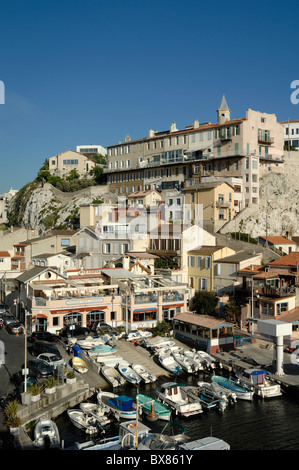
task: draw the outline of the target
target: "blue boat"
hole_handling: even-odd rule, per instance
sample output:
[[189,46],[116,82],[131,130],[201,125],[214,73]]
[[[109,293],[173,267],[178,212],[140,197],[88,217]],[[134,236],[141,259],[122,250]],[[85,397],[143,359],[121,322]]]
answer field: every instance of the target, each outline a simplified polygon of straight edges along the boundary
[[127,396],[123,395],[119,396],[113,393],[104,391],[99,391],[97,397],[98,403],[103,404],[107,408],[113,412],[116,416],[125,419],[136,419],[136,406],[133,402],[133,399]]
[[120,348],[113,347],[115,346],[103,345],[97,345],[99,346],[95,346],[87,351],[90,356],[103,355],[107,355],[112,354],[118,350]]
[[252,401],[253,399],[254,392],[249,388],[224,377],[215,375],[216,376],[212,376],[212,382],[216,383],[220,386],[227,390],[229,390],[235,394],[238,400],[239,399],[240,399],[248,401]]

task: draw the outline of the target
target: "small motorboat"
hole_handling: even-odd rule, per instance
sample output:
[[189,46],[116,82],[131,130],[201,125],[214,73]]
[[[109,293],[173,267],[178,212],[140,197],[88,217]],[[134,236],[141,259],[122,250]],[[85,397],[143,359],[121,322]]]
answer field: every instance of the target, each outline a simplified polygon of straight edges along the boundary
[[34,440],[33,442],[36,447],[41,448],[45,448],[60,447],[60,438],[58,428],[55,422],[52,419],[40,418],[36,424],[34,430]]
[[115,353],[118,349],[118,348],[113,346],[107,345],[97,345],[88,350],[88,355],[92,357],[98,356],[101,355],[109,355]]
[[158,397],[158,399],[170,406],[175,412],[178,415],[185,417],[196,415],[203,412],[202,407],[198,400],[189,395],[184,389],[182,385],[175,382],[169,382],[163,384],[155,390]]
[[102,337],[98,336],[87,336],[82,339],[78,339],[76,343],[81,349],[90,349],[98,345],[105,345],[106,342]]
[[217,383],[216,382],[212,382],[198,381],[197,383],[199,386],[204,388],[215,395],[215,397],[219,398],[220,399],[224,399],[227,403],[228,404],[235,404],[237,400],[237,396],[236,393],[231,390],[228,389],[223,387]]
[[181,386],[186,393],[186,394],[194,400],[198,401],[201,405],[203,409],[209,411],[214,409],[218,409],[222,411],[227,407],[227,401],[225,397],[220,398],[211,390],[205,387],[199,386],[200,387],[192,386],[188,386]]
[[126,380],[114,366],[106,365],[105,365],[101,367],[101,372],[103,376],[112,387],[117,387],[122,385],[126,383]]
[[178,374],[182,373],[182,369],[180,365],[176,362],[173,356],[169,354],[160,354],[157,356],[161,365],[168,371],[175,374]]
[[173,352],[172,354],[176,362],[181,366],[184,371],[191,374],[197,372],[198,370],[198,365],[196,361],[180,352]]
[[80,409],[84,411],[85,413],[90,415],[94,417],[102,431],[105,432],[105,427],[112,422],[108,416],[107,416],[110,412],[109,408],[107,407],[103,404],[91,403],[87,402],[83,402],[81,403],[80,404]]
[[205,351],[197,350],[196,352],[197,356],[203,360],[206,368],[209,369],[211,369],[222,368],[222,364]]
[[142,380],[140,376],[135,372],[127,361],[123,361],[118,363],[116,367],[119,372],[127,382],[135,384],[139,384]]
[[123,395],[120,396],[111,392],[99,391],[97,397],[98,403],[103,404],[111,410],[115,415],[117,417],[125,419],[136,419],[136,406],[133,402],[133,399],[127,396]]
[[108,437],[97,442],[90,441],[81,443],[77,443],[69,450],[101,450],[112,451],[128,449],[129,450],[136,449],[139,442],[150,432],[150,428],[146,426],[140,422],[136,423],[136,421],[131,420],[129,421],[120,423],[119,428],[119,434],[112,437]]
[[151,420],[151,414],[157,415],[157,418],[168,422],[171,418],[172,411],[170,407],[162,403],[156,399],[143,394],[137,394],[135,399],[138,399],[138,404],[141,405],[143,411],[146,416]]
[[97,434],[99,430],[99,428],[97,424],[97,419],[91,414],[84,411],[80,409],[68,409],[67,412],[69,418],[74,425],[76,427],[81,430],[82,430],[87,434]]
[[248,387],[236,382],[236,381],[228,379],[224,377],[215,375],[211,377],[212,382],[217,384],[227,390],[235,394],[237,398],[237,399],[241,399],[247,401],[252,401],[253,399],[254,392]]
[[148,383],[155,382],[157,379],[156,375],[144,366],[139,364],[133,363],[131,367],[132,367],[133,371],[135,371],[140,378],[141,376],[141,378],[144,383]]
[[115,367],[118,363],[124,361],[123,357],[121,356],[116,356],[113,354],[109,355],[101,355],[96,357],[96,362],[100,363],[102,365],[107,365]]
[[79,357],[74,357],[72,360],[73,367],[77,372],[81,373],[85,373],[88,371],[88,367],[86,363]]

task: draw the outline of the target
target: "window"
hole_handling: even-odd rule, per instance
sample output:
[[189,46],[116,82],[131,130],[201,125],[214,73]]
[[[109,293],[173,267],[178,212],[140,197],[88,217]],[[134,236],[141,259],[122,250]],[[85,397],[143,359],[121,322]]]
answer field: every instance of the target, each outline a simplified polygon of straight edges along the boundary
[[70,239],[68,238],[64,238],[66,239],[61,239],[61,246],[70,246]]
[[205,267],[207,268],[211,268],[211,258],[210,256],[206,256],[205,259]]
[[206,278],[200,278],[200,290],[202,290],[206,291],[208,287],[208,282]]
[[284,302],[282,303],[278,303],[276,306],[276,314],[279,315],[283,313],[288,311],[288,302]]
[[195,256],[188,256],[188,266],[191,267],[195,267]]
[[202,268],[202,256],[197,256],[197,267]]
[[254,169],[258,169],[258,161],[255,159],[253,159],[252,162],[252,168]]

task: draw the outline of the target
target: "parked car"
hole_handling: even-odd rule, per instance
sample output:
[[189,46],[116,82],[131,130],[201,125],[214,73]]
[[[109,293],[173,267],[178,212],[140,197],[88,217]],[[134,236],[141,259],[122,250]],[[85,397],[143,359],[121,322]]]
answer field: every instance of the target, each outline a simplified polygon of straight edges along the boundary
[[41,354],[36,358],[38,359],[46,362],[51,366],[55,368],[57,366],[61,364],[65,366],[66,366],[66,362],[61,357],[61,355],[57,356],[59,355],[52,353],[46,352]]
[[11,322],[6,326],[6,330],[11,334],[23,334],[24,332],[24,327],[22,323],[18,322]]
[[59,332],[59,336],[64,337],[81,336],[87,336],[90,332],[90,330],[88,328],[77,325],[73,325],[73,326],[68,325],[68,326],[62,328]]
[[[29,370],[31,372],[39,378],[43,378],[48,377],[53,375],[53,366],[50,365],[47,361],[40,359],[33,359],[27,361],[27,367]],[[21,367],[24,368],[24,365]]]
[[106,333],[111,332],[109,331],[115,330],[116,332],[116,330],[112,328],[109,324],[105,322],[100,322],[100,321],[98,322],[94,322],[92,325],[91,330],[95,332],[97,332],[101,330]]
[[[23,393],[24,391],[24,385],[25,383],[24,376],[21,371],[20,372],[13,374],[12,379],[13,382],[20,393]],[[38,380],[35,374],[29,372],[29,374],[27,376],[27,381],[26,379],[27,385],[27,390],[30,385],[34,385],[38,383]]]
[[55,345],[44,342],[37,342],[37,341],[33,343],[32,348],[32,352],[34,356],[37,356],[42,353],[52,353],[60,357],[61,358],[62,357],[58,349]]
[[42,341],[52,342],[56,342],[59,341],[59,337],[49,332],[45,331],[41,332],[34,332],[28,337],[28,341],[33,342],[37,340]]
[[6,326],[10,323],[15,322],[17,321],[15,317],[10,313],[5,313],[3,317],[4,319],[4,325]]
[[6,313],[6,309],[3,303],[0,303],[0,315],[1,315]]

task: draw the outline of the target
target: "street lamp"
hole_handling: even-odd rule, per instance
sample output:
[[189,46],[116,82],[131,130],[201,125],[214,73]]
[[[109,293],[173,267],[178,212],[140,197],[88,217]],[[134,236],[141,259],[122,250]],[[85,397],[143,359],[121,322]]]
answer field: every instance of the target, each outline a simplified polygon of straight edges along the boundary
[[24,378],[24,391],[26,394],[27,390],[27,377],[29,370],[28,372],[27,365],[27,316],[31,315],[26,309],[25,312],[25,324],[24,329],[25,329],[24,333],[25,337],[25,360],[23,372]]

